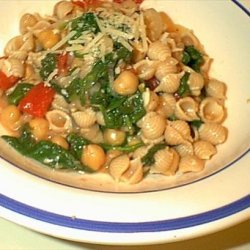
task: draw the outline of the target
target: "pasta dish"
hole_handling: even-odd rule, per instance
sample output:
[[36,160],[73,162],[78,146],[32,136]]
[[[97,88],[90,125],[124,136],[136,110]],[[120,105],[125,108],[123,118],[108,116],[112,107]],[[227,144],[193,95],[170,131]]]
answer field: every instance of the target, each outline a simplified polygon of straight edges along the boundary
[[104,173],[117,183],[136,184],[151,175],[166,177],[201,171],[205,168],[205,163],[217,153],[217,145],[224,143],[227,138],[227,130],[222,124],[226,117],[225,101],[226,97],[226,84],[209,76],[209,68],[212,60],[206,53],[201,43],[190,29],[174,23],[168,15],[152,8],[144,9],[140,0],[74,0],[57,2],[54,7],[53,14],[42,16],[37,13],[25,13],[20,20],[20,34],[9,40],[4,49],[4,53],[0,60],[0,122],[5,132],[0,138],[22,155],[55,170],[82,173],[89,175]]

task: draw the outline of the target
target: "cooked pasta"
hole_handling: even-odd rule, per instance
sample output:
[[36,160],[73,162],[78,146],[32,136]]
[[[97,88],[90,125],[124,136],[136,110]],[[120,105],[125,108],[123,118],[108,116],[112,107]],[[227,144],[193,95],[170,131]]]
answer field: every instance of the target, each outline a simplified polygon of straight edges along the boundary
[[0,59],[0,122],[7,132],[1,138],[24,155],[55,169],[67,169],[87,174],[100,173],[109,175],[114,182],[123,182],[127,184],[137,184],[149,177],[161,176],[165,179],[169,176],[202,171],[207,160],[211,159],[217,152],[217,145],[226,142],[228,131],[222,124],[227,115],[225,106],[226,94],[226,84],[210,77],[209,68],[212,60],[206,53],[200,41],[190,29],[174,23],[167,14],[153,9],[143,9],[136,0],[101,0],[91,1],[85,0],[75,1],[63,0],[56,3],[51,15],[41,16],[40,14],[24,13],[20,20],[19,27],[20,33],[8,41],[3,49],[4,54]]

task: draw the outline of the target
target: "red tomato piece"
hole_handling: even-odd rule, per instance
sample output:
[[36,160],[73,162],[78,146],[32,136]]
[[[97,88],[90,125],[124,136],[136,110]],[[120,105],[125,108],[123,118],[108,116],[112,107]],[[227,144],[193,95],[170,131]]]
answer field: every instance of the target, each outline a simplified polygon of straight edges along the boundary
[[98,0],[71,0],[71,2],[81,8],[86,9],[92,7],[98,7],[99,4],[100,6],[100,1]]
[[12,76],[8,76],[10,77],[6,76],[6,74],[4,72],[0,71],[0,89],[5,90],[9,89],[10,88],[16,84],[19,79],[18,77]]
[[[116,3],[120,3],[119,4],[124,2],[126,0],[112,0]],[[133,1],[137,4],[141,4],[144,0],[135,0]]]
[[57,66],[59,75],[64,74],[66,74],[68,70],[68,53],[62,53],[64,54],[60,54],[57,59]]
[[55,90],[50,87],[45,86],[43,82],[36,85],[24,96],[24,97],[20,102],[18,107],[20,111],[24,112],[36,117],[42,117],[45,115],[49,108],[54,98],[55,92]]

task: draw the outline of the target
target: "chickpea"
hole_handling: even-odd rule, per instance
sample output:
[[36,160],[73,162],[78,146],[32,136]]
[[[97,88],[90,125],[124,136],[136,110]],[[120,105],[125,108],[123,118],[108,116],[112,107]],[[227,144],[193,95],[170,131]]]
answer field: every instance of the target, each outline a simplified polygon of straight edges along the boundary
[[51,138],[51,142],[52,142],[58,145],[67,150],[69,147],[69,145],[65,138],[61,136],[57,135],[56,135]]
[[53,47],[55,45],[60,41],[60,34],[57,33],[52,30],[48,29],[50,30],[45,30],[40,32],[37,37],[38,37],[38,40],[43,47],[45,49],[49,49]]
[[104,133],[103,134],[104,138],[104,142],[107,144],[114,146],[116,146],[120,145],[124,143],[126,137],[126,133],[124,131],[113,129],[105,129]]
[[106,160],[106,156],[104,150],[99,146],[95,144],[91,144],[83,148],[83,150],[81,158],[81,162],[85,165],[96,171],[98,170],[105,164]]
[[33,118],[29,123],[29,125],[31,129],[31,131],[35,139],[39,141],[40,140],[47,139],[49,130],[49,123],[46,119],[42,118]]
[[131,71],[127,70],[125,70],[117,77],[113,84],[113,90],[117,93],[124,96],[134,94],[137,90],[139,83],[138,77]]
[[16,131],[20,128],[21,122],[21,113],[17,107],[13,105],[10,105],[6,107],[2,110],[2,112],[0,116],[0,120],[3,126],[7,129],[11,131]]

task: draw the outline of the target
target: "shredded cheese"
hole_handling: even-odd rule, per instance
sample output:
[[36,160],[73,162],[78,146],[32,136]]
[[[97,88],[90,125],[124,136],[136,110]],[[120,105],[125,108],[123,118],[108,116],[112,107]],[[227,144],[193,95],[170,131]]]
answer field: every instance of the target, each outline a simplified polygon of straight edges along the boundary
[[76,31],[72,31],[70,32],[62,39],[55,45],[50,49],[50,51],[54,51],[58,49],[70,40],[76,33]]

